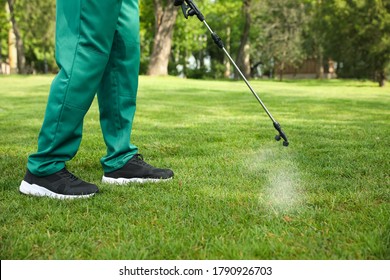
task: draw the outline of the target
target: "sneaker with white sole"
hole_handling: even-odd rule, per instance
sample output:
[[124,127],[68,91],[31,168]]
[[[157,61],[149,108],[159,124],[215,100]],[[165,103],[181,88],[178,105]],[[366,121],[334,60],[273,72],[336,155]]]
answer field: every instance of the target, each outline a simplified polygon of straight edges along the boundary
[[67,170],[66,168],[65,168],[51,175],[42,177],[37,176],[33,174],[28,170],[19,188],[20,192],[27,195],[38,196],[45,196],[58,199],[66,199],[83,198],[87,198],[92,196],[99,191],[97,186],[93,184],[84,181],[78,178]]
[[157,182],[166,181],[172,179],[174,175],[173,171],[169,169],[164,169],[156,168],[149,164],[144,161],[142,155],[137,154],[128,161],[126,165],[119,169],[112,172],[104,173],[102,180],[103,183],[116,184],[139,183],[153,182]]

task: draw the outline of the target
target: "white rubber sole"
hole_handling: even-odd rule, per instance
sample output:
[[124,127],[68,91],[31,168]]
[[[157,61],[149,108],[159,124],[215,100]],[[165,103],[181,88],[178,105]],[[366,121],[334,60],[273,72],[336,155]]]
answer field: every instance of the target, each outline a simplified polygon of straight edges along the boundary
[[94,195],[94,193],[86,195],[68,195],[58,194],[51,191],[45,188],[35,184],[30,184],[23,180],[19,188],[19,191],[24,194],[28,195],[44,197],[48,197],[58,199],[73,199],[84,198],[88,198]]
[[122,185],[130,183],[154,183],[163,182],[171,180],[173,178],[162,179],[142,178],[112,178],[103,176],[102,179],[102,183],[113,184]]

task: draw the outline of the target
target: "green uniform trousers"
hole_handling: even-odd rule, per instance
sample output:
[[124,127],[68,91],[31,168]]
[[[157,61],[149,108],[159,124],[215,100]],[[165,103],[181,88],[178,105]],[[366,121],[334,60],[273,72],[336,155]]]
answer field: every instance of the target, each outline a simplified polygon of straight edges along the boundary
[[65,168],[65,162],[73,158],[76,154],[81,142],[84,117],[91,105],[96,93],[98,98],[101,128],[107,148],[107,153],[101,160],[102,165],[105,172],[110,172],[120,168],[137,152],[137,147],[131,144],[130,138],[133,119],[135,113],[140,57],[139,24],[139,13],[138,0],[57,0],[56,35],[56,60],[60,70],[58,74],[52,82],[43,124],[38,139],[38,152],[29,156],[27,167],[32,173],[38,176],[47,176]]

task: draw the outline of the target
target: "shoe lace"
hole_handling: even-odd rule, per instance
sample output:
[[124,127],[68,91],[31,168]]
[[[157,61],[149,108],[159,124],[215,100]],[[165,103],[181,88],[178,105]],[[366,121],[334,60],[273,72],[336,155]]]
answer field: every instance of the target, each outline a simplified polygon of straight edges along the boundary
[[75,181],[78,180],[78,177],[77,177],[66,169],[64,167],[64,169],[60,171],[59,175],[60,175],[65,178],[67,178],[71,181]]
[[141,154],[137,154],[131,159],[133,160],[139,164],[144,166],[151,167],[151,165],[145,162],[143,156]]

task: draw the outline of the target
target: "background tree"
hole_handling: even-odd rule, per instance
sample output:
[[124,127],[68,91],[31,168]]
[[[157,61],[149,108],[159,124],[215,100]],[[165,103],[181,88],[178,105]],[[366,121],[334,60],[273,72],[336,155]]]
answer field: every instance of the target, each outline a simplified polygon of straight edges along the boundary
[[169,58],[171,50],[172,44],[173,29],[177,16],[178,8],[174,6],[174,2],[170,0],[153,0],[155,20],[155,26],[154,39],[153,50],[151,56],[147,73],[149,75],[168,75],[168,68]]
[[[174,63],[178,59],[183,69],[182,74],[187,77],[198,78],[208,77],[217,78],[230,78],[231,74],[231,67],[229,61],[221,50],[214,43],[207,28],[195,18],[185,19],[180,13],[175,27],[174,44]],[[228,52],[235,56],[239,47],[240,43],[239,39],[242,33],[242,17],[241,12],[242,0],[224,0],[226,1],[197,0],[196,3],[205,16],[207,21],[213,29],[222,39]]]
[[386,70],[390,62],[390,2],[378,0],[351,0],[347,1],[335,0],[330,0],[327,3],[328,15],[333,15],[334,20],[326,22],[326,28],[330,31],[325,33],[326,41],[326,52],[332,55],[339,65],[337,72],[339,77],[347,78],[370,79],[378,81],[383,87],[386,75]]
[[280,80],[282,80],[284,72],[286,66],[291,66],[298,68],[302,62],[306,57],[303,47],[303,32],[307,22],[306,9],[303,2],[292,0],[265,0],[258,3],[258,7],[259,15],[256,19],[256,28],[263,32],[257,41],[257,49],[262,50],[261,58],[269,64],[274,64],[279,75]]
[[0,0],[0,74],[3,74],[2,69],[2,63],[5,61],[8,54],[8,49],[7,51],[8,45],[8,33],[10,28],[9,23],[8,17],[5,10],[6,0]]
[[18,9],[16,7],[16,0],[7,0],[9,16],[13,33],[15,36],[15,40],[17,52],[17,63],[18,73],[22,74],[26,74],[27,72],[26,65],[25,50],[22,36],[21,31],[19,27],[19,22],[17,19],[17,13]]
[[326,33],[330,31],[326,27],[326,23],[333,18],[328,16],[327,6],[329,6],[329,1],[323,0],[307,0],[305,2],[307,9],[308,18],[308,22],[307,29],[304,30],[304,49],[308,57],[314,58],[316,61],[316,77],[320,79],[324,78],[324,62],[326,39]]
[[[327,60],[335,60],[337,75],[341,78],[374,79],[383,87],[390,70],[390,1],[378,0],[229,0],[196,0],[197,4],[206,17],[207,21],[223,40],[226,48],[235,60],[246,76],[254,75],[259,64],[263,73],[271,76],[275,67],[281,80],[286,66],[298,68],[305,59],[315,59],[317,63],[317,77],[322,78]],[[141,74],[160,75],[179,75],[192,78],[232,78],[230,61],[214,44],[207,29],[195,17],[185,21],[179,7],[174,7],[172,0],[144,0],[140,2],[141,30]],[[16,40],[19,73],[52,72],[57,70],[54,53],[55,0],[0,0],[0,58],[4,63],[9,55],[8,41],[8,31],[12,30]],[[5,7],[6,2],[10,8],[7,15]]]
[[[31,0],[27,1],[19,0],[1,0],[0,4],[4,7],[0,16],[0,20],[4,21],[0,28],[1,44],[8,40],[8,30],[14,34],[16,43],[17,55],[18,73],[23,74],[37,72],[45,72],[56,69],[54,54],[54,37],[55,15],[55,0]],[[7,2],[8,14],[4,14],[5,8],[4,2]],[[7,50],[7,54],[1,47],[3,55],[7,56],[11,54]],[[6,24],[5,21],[8,21],[12,24]]]
[[[250,41],[251,17],[251,0],[242,0],[242,15],[244,23],[243,29],[241,37],[240,44],[237,55],[236,62],[237,65],[243,73],[245,77],[250,77],[251,73],[250,52]],[[235,72],[235,77],[240,78],[237,72]]]
[[26,61],[31,71],[35,71],[47,73],[48,71],[52,71],[57,68],[55,63],[54,54],[55,19],[55,0],[48,0],[44,1],[40,0],[34,0],[22,1],[18,0],[18,7],[20,12],[18,15],[19,19],[19,25],[21,29],[26,52]]
[[141,53],[141,57],[140,74],[146,74],[147,72],[150,60],[150,56],[152,52],[153,48],[154,40],[155,24],[154,23],[155,19],[154,12],[153,0],[145,0],[140,2],[140,31]]
[[[196,17],[190,17],[189,19],[185,19],[180,9],[179,11],[175,26],[175,32],[173,38],[173,45],[171,54],[170,73],[174,75],[180,75],[192,78],[202,78],[206,73],[203,58],[207,56],[207,36],[203,27],[204,27]],[[204,1],[197,1],[197,4],[202,7],[202,11],[207,16],[207,9],[203,11]]]

